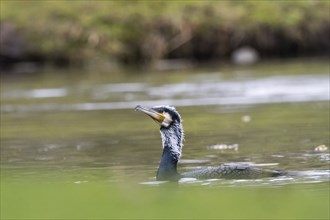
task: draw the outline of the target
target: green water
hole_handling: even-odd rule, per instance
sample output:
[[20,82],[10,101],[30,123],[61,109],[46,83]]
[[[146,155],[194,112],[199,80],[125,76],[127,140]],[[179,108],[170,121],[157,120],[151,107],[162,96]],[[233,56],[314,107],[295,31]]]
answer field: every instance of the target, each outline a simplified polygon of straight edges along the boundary
[[[240,68],[213,70],[209,74],[204,71],[148,74],[137,75],[125,74],[102,76],[85,74],[81,76],[44,74],[36,78],[7,78],[1,82],[1,92],[11,94],[22,90],[25,95],[32,89],[67,87],[72,92],[65,96],[42,98],[2,95],[1,106],[10,105],[13,110],[7,108],[1,112],[1,219],[97,219],[140,218],[159,219],[169,218],[202,219],[212,218],[219,219],[329,219],[329,160],[329,151],[315,153],[314,148],[323,144],[329,147],[329,100],[312,100],[316,93],[307,101],[294,101],[297,97],[288,96],[291,101],[262,103],[256,104],[253,98],[250,104],[178,105],[177,109],[183,118],[185,134],[185,143],[181,160],[178,166],[179,171],[187,171],[197,167],[214,165],[231,162],[245,162],[262,165],[268,168],[301,171],[306,173],[298,177],[285,177],[250,180],[189,180],[176,183],[166,183],[156,182],[154,177],[161,154],[161,142],[157,125],[153,121],[129,107],[118,109],[101,109],[91,110],[57,109],[57,105],[86,102],[105,103],[123,102],[128,103],[140,100],[162,100],[167,104],[168,97],[159,97],[151,94],[164,85],[205,80],[207,86],[209,81],[230,82],[236,87],[246,80],[261,79],[265,77],[287,75],[301,76],[317,74],[315,78],[328,75],[328,63],[297,63],[264,65],[247,68],[243,73]],[[97,87],[110,83],[142,83],[154,86],[148,90],[142,87],[141,91],[112,91],[96,98],[93,92],[96,87],[99,95],[102,91]],[[202,88],[191,93],[184,93],[191,88],[187,86],[171,97],[176,100],[185,99],[195,96],[208,97],[215,94],[221,96],[215,89],[203,96],[200,91],[210,91]],[[238,150],[211,148],[218,144],[229,145],[237,144]],[[52,108],[45,110],[38,105],[47,103],[56,104]],[[307,84],[305,97],[311,94],[313,85]],[[278,86],[279,81],[274,81],[274,87]],[[168,93],[182,87],[181,84]]]

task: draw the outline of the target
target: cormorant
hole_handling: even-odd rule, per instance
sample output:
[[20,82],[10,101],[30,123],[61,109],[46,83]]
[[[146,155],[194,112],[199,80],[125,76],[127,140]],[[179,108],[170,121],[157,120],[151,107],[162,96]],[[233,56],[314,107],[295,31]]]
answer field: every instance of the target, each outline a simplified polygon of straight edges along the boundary
[[244,179],[279,176],[284,174],[284,172],[275,170],[266,170],[253,167],[246,165],[236,164],[238,165],[222,165],[214,167],[207,167],[180,174],[177,171],[177,164],[181,155],[183,144],[184,136],[181,117],[174,107],[168,106],[157,106],[150,108],[140,106],[142,105],[137,105],[134,110],[140,111],[148,115],[155,121],[160,124],[160,130],[162,141],[163,151],[156,177],[157,180],[167,180],[176,181],[182,178],[189,178],[206,179],[221,178]]

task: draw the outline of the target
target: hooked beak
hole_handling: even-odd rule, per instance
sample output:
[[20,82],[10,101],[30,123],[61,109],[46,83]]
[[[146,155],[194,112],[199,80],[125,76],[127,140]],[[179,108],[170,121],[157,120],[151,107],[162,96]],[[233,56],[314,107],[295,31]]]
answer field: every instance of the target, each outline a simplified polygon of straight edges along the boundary
[[171,124],[172,121],[168,114],[164,113],[160,113],[155,110],[152,108],[147,108],[140,105],[137,105],[135,108],[136,111],[139,111],[144,113],[149,116],[155,121],[159,123],[161,125],[167,127]]

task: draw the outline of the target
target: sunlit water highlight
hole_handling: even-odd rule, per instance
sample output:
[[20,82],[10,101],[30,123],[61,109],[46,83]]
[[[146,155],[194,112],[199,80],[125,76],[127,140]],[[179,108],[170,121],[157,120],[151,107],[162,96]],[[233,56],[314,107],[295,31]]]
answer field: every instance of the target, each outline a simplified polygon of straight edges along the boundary
[[[250,105],[257,104],[299,102],[322,101],[329,100],[329,76],[323,75],[305,75],[303,76],[275,76],[257,79],[238,81],[204,81],[185,83],[164,84],[156,87],[145,83],[124,83],[100,85],[88,90],[76,90],[65,88],[46,88],[30,90],[6,91],[1,94],[1,100],[13,100],[23,98],[36,99],[72,96],[82,93],[86,93],[93,101],[97,100],[98,102],[89,102],[69,104],[49,103],[35,105],[7,104],[1,105],[1,112],[47,111],[80,111],[103,110],[128,109],[134,108],[137,104],[148,105],[160,105],[165,103],[169,105],[178,106],[197,106],[220,105]],[[118,101],[114,102],[99,102],[115,95]]]

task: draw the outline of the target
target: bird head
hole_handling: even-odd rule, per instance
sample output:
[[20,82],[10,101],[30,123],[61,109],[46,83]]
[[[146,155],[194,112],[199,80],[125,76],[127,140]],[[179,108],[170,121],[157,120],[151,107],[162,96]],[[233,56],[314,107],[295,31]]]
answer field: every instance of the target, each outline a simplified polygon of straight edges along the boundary
[[149,116],[161,126],[161,128],[169,128],[174,124],[181,124],[181,118],[179,114],[174,107],[168,106],[155,106],[151,108],[144,107],[138,104],[135,108],[136,111],[140,111],[144,113]]
[[140,111],[151,117],[155,121],[160,125],[160,133],[161,133],[163,149],[169,150],[171,156],[175,164],[180,158],[183,145],[184,135],[181,121],[181,117],[174,107],[166,106],[157,106],[150,108],[144,107],[139,105],[135,107],[135,110]]

